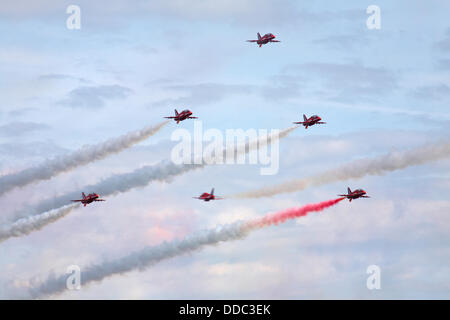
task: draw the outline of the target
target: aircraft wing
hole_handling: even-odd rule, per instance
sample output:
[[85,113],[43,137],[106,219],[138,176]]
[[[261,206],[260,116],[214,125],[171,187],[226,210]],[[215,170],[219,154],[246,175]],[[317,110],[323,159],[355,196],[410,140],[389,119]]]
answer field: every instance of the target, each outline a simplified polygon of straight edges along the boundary
[[192,117],[190,116],[187,118],[192,119],[198,119],[198,117]]
[[163,117],[169,119],[173,119],[177,117],[171,116],[167,116],[169,117]]
[[214,200],[222,200],[225,198],[219,197],[215,197]]
[[279,40],[271,40],[271,42],[282,42]]
[[342,195],[343,194],[337,196],[345,197],[348,197],[350,195],[346,194]]
[[73,202],[82,202],[84,200],[70,200]]
[[366,198],[370,198],[370,196],[367,196],[365,195],[360,197]]
[[316,124],[326,124],[326,122],[316,122]]
[[245,40],[248,42],[257,42],[259,40]]
[[96,201],[107,201],[103,199],[95,199],[97,200],[93,200]]
[[304,124],[307,122],[292,122],[295,124]]

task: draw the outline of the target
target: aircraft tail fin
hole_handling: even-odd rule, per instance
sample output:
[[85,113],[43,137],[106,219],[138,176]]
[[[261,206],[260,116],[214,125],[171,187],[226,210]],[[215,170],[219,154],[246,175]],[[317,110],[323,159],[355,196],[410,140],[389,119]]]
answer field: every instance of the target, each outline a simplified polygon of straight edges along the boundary
[[258,40],[261,40],[261,36],[259,32],[257,34]]
[[175,115],[178,116],[179,114],[177,110],[178,109],[173,110],[175,111]]
[[211,195],[214,195],[214,188],[212,188],[211,193]]
[[83,191],[82,194],[83,199],[87,198],[86,197],[85,193]]
[[307,121],[307,118],[305,114],[303,114],[303,117],[304,121]]
[[349,187],[347,189],[349,195],[351,192],[352,192],[350,188]]

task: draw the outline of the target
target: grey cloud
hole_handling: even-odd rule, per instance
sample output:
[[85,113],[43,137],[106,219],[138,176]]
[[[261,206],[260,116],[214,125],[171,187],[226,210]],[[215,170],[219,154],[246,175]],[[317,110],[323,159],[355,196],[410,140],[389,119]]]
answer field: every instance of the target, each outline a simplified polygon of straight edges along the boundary
[[[148,19],[153,16],[157,17],[172,18],[188,21],[208,21],[221,22],[244,25],[260,26],[262,21],[267,25],[275,25],[288,24],[295,25],[307,23],[320,24],[332,21],[341,20],[353,21],[363,15],[365,10],[344,10],[337,12],[328,11],[316,12],[306,9],[295,9],[295,1],[283,0],[232,0],[215,2],[211,1],[166,1],[162,0],[146,1],[135,1],[132,6],[126,0],[116,0],[107,4],[103,1],[78,0],[76,4],[81,8],[83,16],[91,22],[84,27],[108,25],[117,26],[127,24],[134,19]],[[42,0],[36,3],[25,0],[18,0],[13,2],[3,3],[0,9],[0,17],[7,19],[61,19],[65,14],[66,8],[73,2],[67,1]]]
[[140,53],[144,55],[156,54],[159,53],[159,50],[156,48],[145,45],[136,45],[138,46],[134,46],[133,49]]
[[39,76],[38,79],[39,80],[76,80],[83,83],[87,83],[88,82],[86,79],[69,75],[63,74],[58,74],[52,73],[50,74],[44,74]]
[[209,83],[202,83],[204,84],[190,85],[176,85],[166,86],[165,88],[172,91],[181,92],[185,92],[185,95],[179,98],[171,99],[167,99],[154,103],[155,106],[180,105],[180,104],[187,105],[194,104],[199,105],[211,103],[220,100],[222,100],[231,95],[250,94],[253,90],[253,86],[243,85],[232,85]]
[[37,109],[35,108],[26,107],[24,108],[18,108],[14,110],[8,112],[8,116],[14,117],[18,117],[23,115],[29,112],[34,111]]
[[339,64],[331,63],[303,63],[305,64],[288,65],[282,69],[278,75],[274,76],[269,79],[269,84],[262,87],[262,94],[265,99],[280,100],[294,98],[300,95],[304,95],[313,90],[314,95],[320,95],[325,98],[337,101],[349,102],[365,100],[375,100],[382,94],[387,94],[393,92],[397,87],[397,80],[395,75],[390,71],[384,68],[374,67],[370,67],[357,63],[343,63]]
[[349,49],[362,46],[363,45],[367,45],[368,41],[367,37],[363,34],[354,34],[352,35],[348,34],[346,35],[333,35],[321,38],[313,41],[313,43],[326,46],[326,47],[334,49],[340,49],[348,51]]
[[133,92],[129,88],[118,85],[105,85],[101,86],[85,86],[79,87],[70,91],[66,99],[64,99],[58,102],[59,105],[67,106],[75,108],[99,108],[104,106],[106,100],[124,99],[129,96]]
[[301,93],[301,85],[305,83],[306,79],[304,77],[287,75],[279,75],[271,77],[268,85],[266,85],[261,88],[262,96],[266,99],[274,101],[277,101],[293,97],[298,97]]
[[12,158],[18,158],[41,157],[47,157],[50,155],[60,155],[68,151],[66,149],[61,147],[49,141],[36,141],[38,142],[22,143],[8,143],[0,144],[0,153],[3,159],[5,157]]
[[414,93],[413,93],[415,97],[426,100],[447,101],[450,99],[450,87],[444,84],[439,84],[441,85],[427,86],[426,86],[415,89]]
[[450,59],[440,59],[438,62],[438,67],[445,70],[449,70],[450,68]]
[[436,47],[440,50],[445,52],[449,52],[450,50],[450,28],[448,28],[446,32],[445,37],[444,39],[436,43]]
[[308,63],[299,65],[289,66],[284,69],[285,73],[292,73],[300,75],[316,76],[313,79],[325,82],[324,85],[323,93],[328,94],[330,98],[343,101],[352,101],[352,99],[372,99],[382,94],[391,93],[397,86],[397,81],[395,75],[390,71],[384,68],[374,67],[369,67],[356,63],[352,64],[316,63]]
[[0,136],[11,137],[27,134],[27,133],[39,131],[44,130],[49,128],[50,127],[44,124],[31,122],[12,122],[7,124],[0,126]]

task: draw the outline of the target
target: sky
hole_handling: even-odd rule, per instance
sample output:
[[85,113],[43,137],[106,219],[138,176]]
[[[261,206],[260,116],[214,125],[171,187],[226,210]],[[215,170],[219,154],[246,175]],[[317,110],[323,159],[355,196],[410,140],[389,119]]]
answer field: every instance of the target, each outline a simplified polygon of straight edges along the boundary
[[[243,0],[213,1],[93,1],[17,0],[0,4],[0,97],[0,175],[11,174],[90,145],[162,122],[162,117],[173,115],[174,109],[191,109],[206,129],[286,129],[305,115],[319,114],[327,124],[297,129],[279,142],[280,166],[276,175],[260,175],[260,165],[223,165],[208,167],[110,197],[106,201],[75,209],[72,213],[37,232],[0,243],[0,299],[14,299],[10,284],[20,285],[32,279],[45,279],[50,273],[63,274],[69,265],[85,266],[121,257],[137,250],[225,224],[308,203],[330,199],[348,189],[364,188],[372,198],[350,202],[345,201],[323,212],[252,233],[244,239],[226,242],[161,262],[143,271],[133,271],[48,298],[55,299],[450,299],[450,161],[445,159],[379,176],[368,176],[267,198],[203,202],[191,198],[214,187],[218,195],[242,192],[321,172],[347,162],[384,153],[449,141],[450,95],[450,3],[446,1],[299,1]],[[181,127],[193,133],[195,120],[188,120],[178,124],[171,122],[155,135],[125,151],[59,175],[52,179],[18,188],[0,196],[0,223],[7,224],[18,211],[113,176],[170,158],[173,132]],[[73,3],[81,8],[81,29],[68,29],[66,8]],[[368,290],[366,269],[373,264],[381,269],[381,290]],[[367,6],[378,5],[381,15],[380,29],[367,29]],[[256,33],[274,33],[281,42],[258,46],[245,40],[256,39]]]

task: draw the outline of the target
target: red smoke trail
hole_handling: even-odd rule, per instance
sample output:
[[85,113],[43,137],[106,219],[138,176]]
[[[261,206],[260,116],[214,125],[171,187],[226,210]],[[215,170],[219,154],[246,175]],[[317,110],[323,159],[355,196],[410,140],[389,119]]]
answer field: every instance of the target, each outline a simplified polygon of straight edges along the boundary
[[280,223],[284,223],[286,220],[293,219],[305,216],[311,212],[316,212],[321,211],[327,208],[335,205],[341,201],[346,198],[336,198],[338,199],[329,200],[313,204],[309,204],[305,205],[305,206],[287,209],[280,212],[269,214],[261,218],[250,221],[244,225],[244,229],[252,229],[261,228],[272,225],[276,225]]

